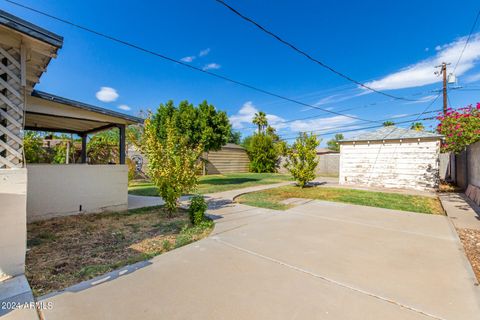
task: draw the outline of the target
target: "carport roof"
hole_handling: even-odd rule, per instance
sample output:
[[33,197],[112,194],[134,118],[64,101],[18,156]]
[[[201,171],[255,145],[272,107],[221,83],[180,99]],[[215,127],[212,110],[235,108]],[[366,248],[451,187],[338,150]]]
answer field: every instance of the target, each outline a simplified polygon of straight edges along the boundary
[[143,123],[143,119],[103,108],[64,98],[51,94],[34,90],[27,100],[27,104],[25,120],[25,129],[29,130],[61,132],[69,133],[82,134],[92,133],[120,125],[129,125],[139,123]]
[[368,132],[355,137],[341,140],[340,142],[366,141],[377,141],[388,140],[411,139],[427,138],[430,139],[442,139],[443,135],[438,134],[424,131],[420,131],[408,129],[392,126],[386,126],[372,132]]

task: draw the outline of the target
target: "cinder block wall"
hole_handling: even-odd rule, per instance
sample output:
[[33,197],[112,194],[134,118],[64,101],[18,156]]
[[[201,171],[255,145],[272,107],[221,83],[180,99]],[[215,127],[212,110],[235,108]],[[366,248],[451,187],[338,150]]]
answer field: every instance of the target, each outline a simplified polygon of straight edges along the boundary
[[27,178],[27,169],[0,169],[0,281],[11,276],[19,275],[24,273],[25,256],[26,248],[26,200]]

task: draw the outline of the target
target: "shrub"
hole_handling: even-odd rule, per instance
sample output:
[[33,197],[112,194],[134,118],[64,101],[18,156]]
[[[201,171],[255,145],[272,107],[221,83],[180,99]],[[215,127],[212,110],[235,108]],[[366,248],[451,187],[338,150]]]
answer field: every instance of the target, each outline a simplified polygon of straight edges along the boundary
[[250,171],[257,173],[269,173],[276,172],[277,165],[279,157],[279,152],[271,136],[263,133],[255,133],[251,139],[248,151],[247,149],[250,160]]
[[465,149],[465,147],[480,140],[480,103],[477,103],[476,108],[471,105],[464,108],[460,108],[456,110],[448,109],[446,115],[440,115],[437,119],[441,122],[437,127],[437,132],[441,134],[445,135],[445,140],[442,146],[442,152],[452,152],[459,153]]
[[303,188],[307,182],[313,180],[315,177],[315,169],[318,164],[318,161],[316,155],[316,149],[320,142],[314,134],[309,135],[305,133],[301,133],[291,148],[288,153],[287,160],[285,166],[289,171],[300,186]]
[[190,220],[193,226],[194,225],[198,225],[203,221],[205,220],[205,213],[207,209],[207,205],[203,196],[199,195],[194,195],[191,199],[190,207],[189,207],[188,211]]
[[39,163],[43,156],[45,152],[42,147],[43,141],[42,143],[42,138],[37,132],[29,131],[25,131],[23,142],[24,141],[23,149],[24,147],[24,154],[27,163]]
[[166,123],[166,135],[164,139],[160,139],[157,135],[157,129],[155,124],[149,118],[145,120],[144,133],[144,142],[143,149],[148,158],[148,162],[149,174],[152,181],[158,189],[160,195],[164,200],[167,213],[171,217],[176,210],[178,198],[183,194],[191,191],[196,188],[198,181],[196,173],[200,168],[201,163],[197,161],[204,147],[201,144],[194,148],[189,145],[186,137],[180,135],[173,125],[168,120]]

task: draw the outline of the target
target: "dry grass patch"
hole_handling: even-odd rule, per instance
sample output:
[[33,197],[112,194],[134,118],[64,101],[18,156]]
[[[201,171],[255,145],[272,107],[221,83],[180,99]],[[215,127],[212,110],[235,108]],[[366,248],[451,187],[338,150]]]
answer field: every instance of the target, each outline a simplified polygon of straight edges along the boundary
[[132,210],[122,213],[110,213],[70,216],[52,219],[28,224],[27,245],[29,249],[26,256],[26,275],[31,285],[35,295],[39,296],[55,290],[60,290],[77,283],[105,273],[129,264],[145,260],[162,253],[197,240],[207,236],[213,227],[213,223],[209,221],[200,226],[192,227],[189,221],[187,211],[179,210],[173,218],[167,218],[164,210],[160,207]]

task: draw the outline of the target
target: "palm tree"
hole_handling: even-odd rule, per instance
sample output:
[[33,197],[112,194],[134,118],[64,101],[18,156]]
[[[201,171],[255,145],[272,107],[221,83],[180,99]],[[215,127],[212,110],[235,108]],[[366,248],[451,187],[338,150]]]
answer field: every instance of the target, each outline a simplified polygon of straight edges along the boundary
[[387,121],[383,122],[383,125],[384,127],[391,126],[395,125],[395,123],[391,121]]
[[410,129],[418,131],[424,131],[424,125],[420,122],[415,122],[414,124],[413,122]]
[[260,111],[256,113],[252,121],[252,123],[258,126],[258,133],[259,133],[263,132],[266,127],[268,126],[268,123],[265,112]]

